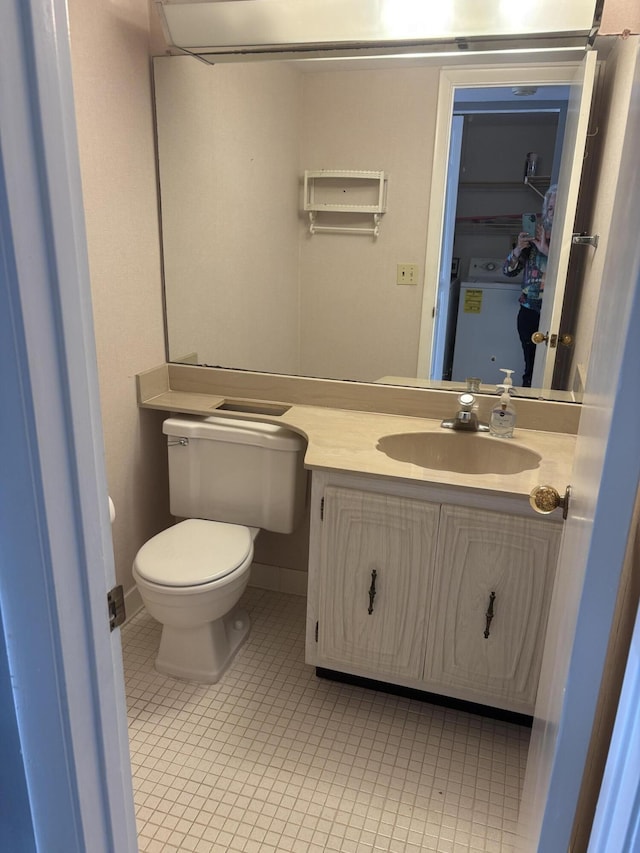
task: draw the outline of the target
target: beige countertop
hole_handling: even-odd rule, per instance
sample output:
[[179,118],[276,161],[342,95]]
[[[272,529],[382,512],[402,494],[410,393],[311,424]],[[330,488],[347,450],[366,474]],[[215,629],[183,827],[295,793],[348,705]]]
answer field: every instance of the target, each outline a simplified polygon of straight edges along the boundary
[[[286,426],[306,437],[308,444],[305,459],[306,468],[341,472],[457,488],[472,489],[486,494],[527,497],[536,485],[553,485],[562,495],[570,480],[576,436],[569,434],[517,428],[512,439],[495,438],[487,434],[454,433],[441,427],[440,419],[347,410],[295,404],[287,407],[284,413],[263,411],[270,406],[256,401],[255,412],[251,412],[251,402],[247,400],[243,407],[247,411],[220,410],[226,399],[220,396],[168,390],[142,402],[143,407],[190,415],[220,415],[230,418],[248,418]],[[376,446],[382,437],[401,433],[423,433],[444,434],[469,440],[504,444],[507,454],[510,446],[523,446],[541,456],[538,468],[509,474],[473,474],[428,468],[390,458]]]
[[[562,496],[570,483],[580,407],[514,398],[519,424],[512,439],[496,438],[487,434],[468,434],[441,428],[441,420],[455,414],[456,399],[451,393],[332,382],[238,372],[169,364],[150,369],[136,376],[139,406],[176,414],[207,416],[215,414],[233,418],[248,418],[287,426],[305,436],[308,443],[305,459],[306,468],[390,479],[416,484],[430,484],[439,489],[472,489],[480,495],[528,500],[531,491],[538,485],[552,485]],[[425,467],[391,458],[378,448],[379,440],[385,436],[408,433],[434,433],[448,454],[451,445],[458,463],[458,452],[466,453],[466,442],[493,442],[491,452],[495,459],[496,447],[504,446],[506,456],[521,446],[541,456],[537,467],[510,474],[483,473],[462,473]],[[497,397],[479,395],[479,418],[486,420]]]
[[[528,496],[535,486],[545,484],[553,485],[562,495],[570,480],[576,436],[530,430],[516,430],[513,439],[503,439],[484,434],[454,433],[441,427],[440,420],[348,411],[293,405],[285,415],[270,420],[280,422],[305,435],[308,442],[305,464],[308,468],[355,473],[366,475],[468,488],[505,495]],[[432,469],[390,458],[376,446],[381,437],[401,433],[433,433],[477,441],[497,442],[506,446],[523,446],[541,456],[539,467],[512,474],[472,474]]]

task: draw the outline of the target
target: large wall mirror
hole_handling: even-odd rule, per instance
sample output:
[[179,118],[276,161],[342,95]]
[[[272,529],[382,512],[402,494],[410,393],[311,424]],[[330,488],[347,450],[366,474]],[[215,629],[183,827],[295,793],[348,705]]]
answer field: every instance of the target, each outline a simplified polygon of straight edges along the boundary
[[[489,327],[468,329],[462,322],[478,307],[478,296],[467,297],[465,288],[479,275],[486,291],[487,276],[511,249],[525,212],[540,213],[543,191],[554,181],[559,189],[543,316],[542,331],[560,327],[586,121],[581,101],[590,101],[590,88],[582,90],[577,63],[443,72],[441,64],[389,60],[372,63],[281,61],[209,64],[187,55],[154,59],[168,360],[273,373],[358,381],[457,387],[463,376],[454,373],[455,354],[465,345],[480,379],[490,387],[500,380],[502,366],[522,372],[515,320],[518,308],[518,285],[496,276],[513,301],[500,327],[513,355],[484,354],[495,333]],[[553,399],[574,399],[568,373],[558,381],[544,344],[532,393]],[[523,182],[528,153],[537,153],[535,180]]]

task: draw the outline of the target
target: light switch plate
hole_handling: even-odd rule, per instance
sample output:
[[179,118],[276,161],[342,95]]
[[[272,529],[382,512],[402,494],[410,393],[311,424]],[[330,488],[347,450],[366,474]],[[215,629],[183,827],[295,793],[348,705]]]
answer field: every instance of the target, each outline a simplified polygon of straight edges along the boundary
[[397,264],[397,285],[416,285],[418,282],[418,264]]

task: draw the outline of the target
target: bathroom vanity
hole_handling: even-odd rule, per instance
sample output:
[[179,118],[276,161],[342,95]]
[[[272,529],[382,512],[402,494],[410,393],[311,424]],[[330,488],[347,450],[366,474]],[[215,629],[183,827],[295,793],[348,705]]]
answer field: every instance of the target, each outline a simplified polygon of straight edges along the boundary
[[485,497],[435,485],[403,483],[336,473],[313,472],[306,648],[306,661],[315,666],[525,714],[533,714],[562,526],[561,519],[533,517],[529,506],[516,499]]
[[[562,492],[570,481],[575,441],[576,407],[519,399],[519,423],[526,423],[511,440],[441,429],[441,418],[451,415],[456,401],[452,394],[403,390],[391,405],[409,414],[355,409],[367,403],[354,388],[351,398],[319,406],[312,395],[320,392],[313,382],[309,404],[303,401],[306,389],[269,377],[261,388],[248,385],[258,381],[250,374],[238,374],[225,386],[225,372],[173,365],[138,376],[139,403],[142,407],[204,415],[225,415],[278,423],[306,436],[305,467],[311,472],[310,535],[307,594],[306,663],[343,678],[361,678],[526,716],[533,715],[563,524],[561,512],[538,515],[529,504],[530,491],[540,484],[551,484]],[[485,420],[495,396],[480,399],[480,417]],[[422,403],[429,417],[415,415]]]

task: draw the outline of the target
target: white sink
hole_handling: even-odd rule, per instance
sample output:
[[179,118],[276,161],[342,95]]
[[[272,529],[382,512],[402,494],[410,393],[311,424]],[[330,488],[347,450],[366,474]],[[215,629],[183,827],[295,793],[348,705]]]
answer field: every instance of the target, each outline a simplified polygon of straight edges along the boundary
[[495,438],[485,434],[449,430],[441,433],[403,433],[384,436],[379,439],[377,449],[393,459],[429,469],[467,474],[513,474],[538,468],[542,457],[534,451],[505,439]]

